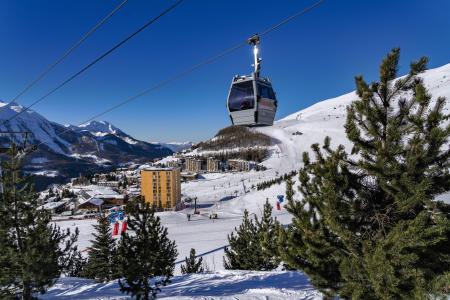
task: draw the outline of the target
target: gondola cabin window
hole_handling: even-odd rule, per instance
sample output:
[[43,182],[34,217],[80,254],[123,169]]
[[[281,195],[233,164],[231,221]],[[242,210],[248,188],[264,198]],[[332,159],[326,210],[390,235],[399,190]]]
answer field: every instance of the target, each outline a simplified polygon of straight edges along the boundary
[[252,80],[233,84],[232,88],[230,92],[229,101],[229,109],[231,112],[245,110],[254,108],[254,100],[253,83]]

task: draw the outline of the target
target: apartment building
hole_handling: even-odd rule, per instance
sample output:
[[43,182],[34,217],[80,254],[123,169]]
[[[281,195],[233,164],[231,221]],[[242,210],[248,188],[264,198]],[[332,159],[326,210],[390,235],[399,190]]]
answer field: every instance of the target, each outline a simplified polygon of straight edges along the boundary
[[167,168],[149,168],[141,170],[141,196],[144,196],[145,201],[161,209],[171,209],[176,207],[181,202],[181,188],[180,169],[175,167],[169,167]]
[[185,159],[185,170],[189,172],[193,172],[198,173],[205,169],[205,161],[204,159],[189,157]]
[[207,160],[207,172],[217,172],[221,171],[220,165],[221,167],[221,161],[212,157],[209,157]]

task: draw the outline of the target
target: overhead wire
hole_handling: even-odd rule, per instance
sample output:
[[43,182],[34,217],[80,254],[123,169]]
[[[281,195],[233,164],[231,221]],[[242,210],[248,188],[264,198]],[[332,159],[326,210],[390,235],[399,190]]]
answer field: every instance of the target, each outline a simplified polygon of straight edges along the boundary
[[151,19],[138,29],[121,41],[105,52],[68,78],[47,93],[30,104],[12,116],[8,119],[2,122],[1,126],[3,126],[20,115],[24,113],[37,104],[42,101],[55,92],[80,75],[97,63],[116,50],[121,46],[152,24],[171,11],[185,0],[179,0],[167,8],[157,16]]
[[[210,64],[235,51],[247,45],[249,40],[244,41],[224,50],[218,54],[207,59],[201,62],[196,64],[189,68],[158,83],[152,87],[142,91],[134,96],[130,97],[125,100],[114,105],[84,121],[81,125],[93,120],[110,112],[143,96],[168,84],[181,78],[206,65]],[[260,36],[266,35],[282,26],[292,20],[302,15],[303,15],[322,4],[326,0],[320,0],[312,5],[292,15],[278,23],[268,28],[261,33]]]
[[11,100],[11,102],[16,101],[24,94],[29,90],[38,82],[41,80],[48,74],[59,64],[63,61],[72,53],[78,48],[80,47],[83,42],[103,25],[117,12],[130,0],[124,0],[110,12],[101,20],[93,27],[87,32],[72,46],[64,52],[62,56],[61,56],[55,61],[51,64],[33,80]]
[[284,19],[278,23],[268,28],[258,35],[262,36],[266,35],[282,26],[296,18],[307,13],[308,12],[321,5],[326,0],[321,0],[304,9]]
[[[116,109],[133,101],[143,96],[168,84],[181,78],[206,65],[210,64],[235,51],[247,45],[248,41],[246,40],[239,43],[234,46],[230,47],[219,53],[192,66],[191,67],[168,78],[147,89],[140,92],[108,108],[101,112],[96,114],[80,123],[79,125],[85,124]],[[320,0],[312,5],[284,19],[280,22],[264,30],[260,35],[263,36],[268,34],[276,30],[287,23],[298,17],[303,15],[322,4],[326,0]],[[68,126],[67,129],[62,131],[60,134],[73,130]],[[35,146],[39,146],[46,143],[42,141]],[[99,169],[98,167],[91,169]],[[84,171],[89,171],[90,169],[88,169]]]

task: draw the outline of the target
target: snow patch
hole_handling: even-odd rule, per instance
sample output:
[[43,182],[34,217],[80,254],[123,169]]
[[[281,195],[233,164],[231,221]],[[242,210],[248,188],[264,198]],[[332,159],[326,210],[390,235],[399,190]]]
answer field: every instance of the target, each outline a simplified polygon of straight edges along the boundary
[[110,163],[111,161],[107,159],[103,158],[101,158],[93,154],[84,154],[74,153],[69,156],[76,158],[77,159],[86,159],[91,160],[98,164],[103,164]]
[[51,177],[57,177],[59,174],[59,172],[55,170],[43,170],[41,171],[33,172],[32,174],[40,176]]
[[32,158],[31,161],[32,164],[43,164],[48,162],[48,159],[45,157],[35,157],[37,158]]

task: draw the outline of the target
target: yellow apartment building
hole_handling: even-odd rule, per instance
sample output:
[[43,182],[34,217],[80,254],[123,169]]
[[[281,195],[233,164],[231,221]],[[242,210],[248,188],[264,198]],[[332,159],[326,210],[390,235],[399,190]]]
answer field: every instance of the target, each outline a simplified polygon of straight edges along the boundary
[[175,167],[171,167],[167,168],[149,168],[141,170],[141,196],[143,196],[146,202],[150,203],[150,204],[163,209],[176,207],[181,202],[181,190],[180,169]]

